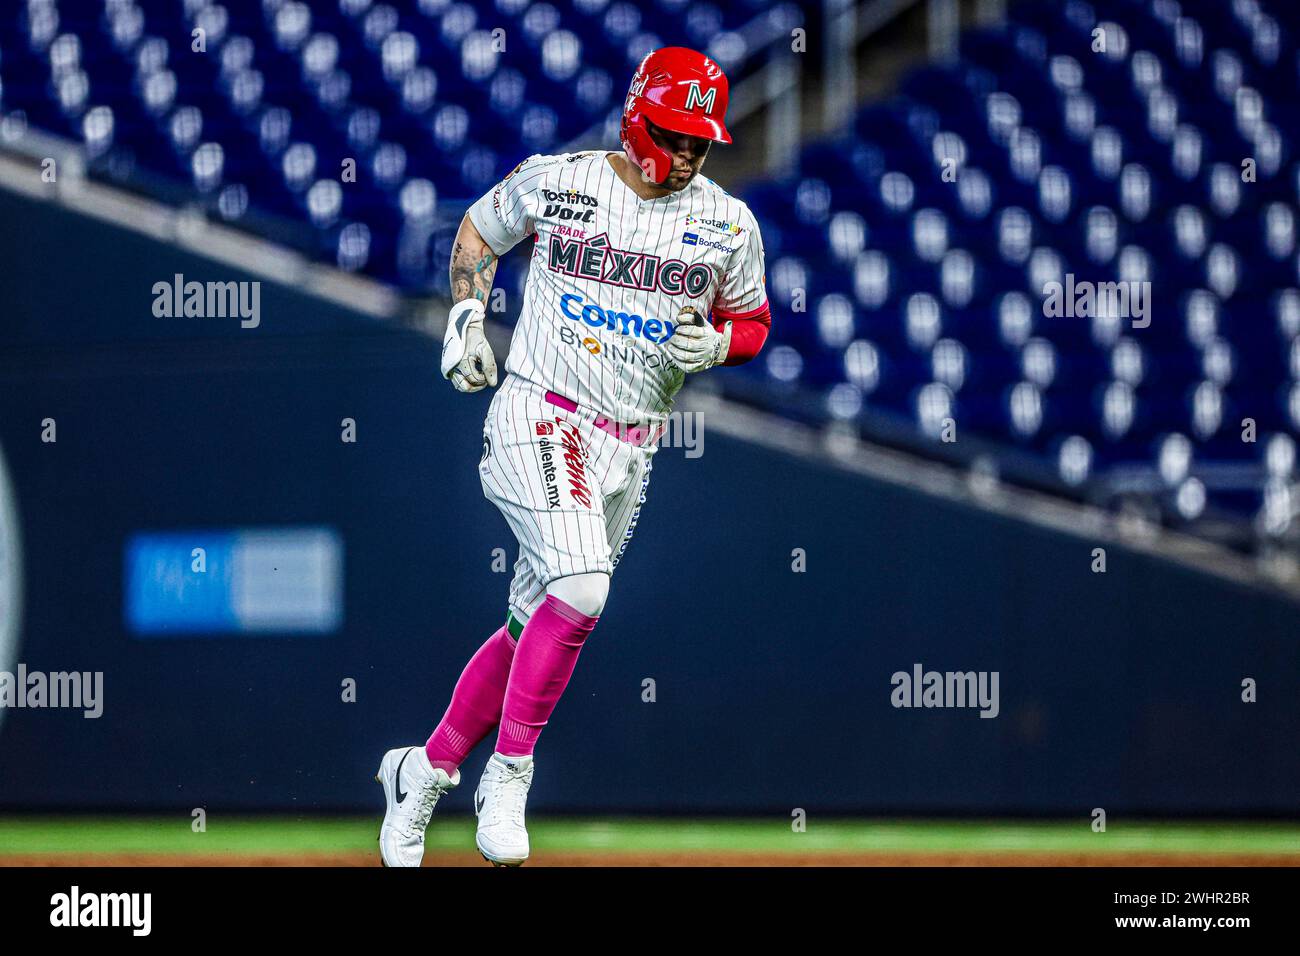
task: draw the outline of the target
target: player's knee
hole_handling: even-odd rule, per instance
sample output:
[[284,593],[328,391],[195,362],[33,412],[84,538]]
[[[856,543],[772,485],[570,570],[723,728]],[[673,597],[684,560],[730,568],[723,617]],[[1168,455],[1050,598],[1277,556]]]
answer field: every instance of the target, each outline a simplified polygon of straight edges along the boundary
[[610,577],[606,573],[595,572],[566,576],[554,580],[547,585],[547,594],[555,597],[581,613],[589,617],[598,617],[602,611],[608,596]]

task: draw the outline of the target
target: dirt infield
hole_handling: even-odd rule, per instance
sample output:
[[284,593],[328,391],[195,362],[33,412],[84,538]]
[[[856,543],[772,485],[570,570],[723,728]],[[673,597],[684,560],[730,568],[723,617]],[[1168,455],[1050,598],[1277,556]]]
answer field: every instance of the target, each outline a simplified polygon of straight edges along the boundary
[[[527,867],[647,867],[756,866],[921,867],[932,866],[977,867],[985,866],[1072,867],[1142,866],[1147,867],[1237,867],[1300,866],[1300,856],[1293,854],[1113,853],[992,852],[777,853],[696,853],[542,852],[529,862]],[[253,854],[175,854],[141,853],[107,854],[84,853],[0,856],[0,867],[98,866],[115,867],[184,866],[207,867],[367,867],[379,865],[376,853],[351,853]],[[459,867],[488,865],[476,853],[429,853],[425,859],[425,867]]]

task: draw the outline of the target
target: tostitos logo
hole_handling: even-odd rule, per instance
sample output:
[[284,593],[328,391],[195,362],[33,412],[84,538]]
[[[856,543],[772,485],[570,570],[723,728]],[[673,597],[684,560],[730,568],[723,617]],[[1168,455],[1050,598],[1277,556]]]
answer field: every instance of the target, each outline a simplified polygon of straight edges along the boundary
[[[571,220],[575,222],[592,223],[595,211],[599,206],[597,199],[573,189],[559,191],[545,190],[541,191],[547,203],[542,214],[543,219]],[[590,207],[585,209],[574,207]]]
[[[594,329],[602,328],[622,334],[646,339],[658,345],[671,337],[676,328],[672,322],[655,318],[647,319],[638,314],[604,309],[594,303],[585,303],[582,297],[572,292],[560,297],[559,307],[562,314],[571,321],[580,322]],[[593,355],[599,353],[599,341],[593,350],[584,339],[583,343]]]

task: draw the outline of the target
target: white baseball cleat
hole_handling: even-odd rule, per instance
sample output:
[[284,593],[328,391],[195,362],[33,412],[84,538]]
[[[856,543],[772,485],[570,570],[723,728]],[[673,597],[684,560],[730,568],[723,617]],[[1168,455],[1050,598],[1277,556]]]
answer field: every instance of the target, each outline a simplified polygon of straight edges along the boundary
[[488,761],[475,794],[475,807],[478,820],[476,844],[481,854],[490,862],[499,866],[519,866],[528,858],[530,849],[525,823],[525,806],[533,775],[533,756],[508,757],[495,752]]
[[444,771],[431,766],[423,747],[414,746],[391,750],[385,754],[375,780],[383,786],[387,803],[387,809],[379,834],[380,853],[384,865],[390,867],[420,867],[424,852],[425,831],[435,806],[442,795],[460,783],[460,772],[450,776]]

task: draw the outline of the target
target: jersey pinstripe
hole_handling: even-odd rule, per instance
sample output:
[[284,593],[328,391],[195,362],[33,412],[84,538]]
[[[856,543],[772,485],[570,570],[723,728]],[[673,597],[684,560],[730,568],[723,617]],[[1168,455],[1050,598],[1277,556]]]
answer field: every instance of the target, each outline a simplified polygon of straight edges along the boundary
[[519,545],[508,602],[518,619],[527,620],[545,595],[545,585],[558,578],[581,573],[612,573],[630,541],[645,502],[655,445],[641,447],[625,442],[594,426],[595,411],[569,412],[545,401],[545,390],[512,374],[504,381],[491,401],[484,429],[484,452],[478,468],[485,496],[500,509]]
[[469,209],[472,222],[498,257],[529,236],[533,244],[523,303],[505,367],[508,372],[626,424],[663,424],[685,376],[670,360],[661,345],[673,334],[675,316],[688,305],[703,314],[742,315],[759,310],[766,302],[762,240],[755,220],[746,205],[700,174],[684,189],[657,199],[642,199],[618,177],[605,150],[582,153],[529,157]]

